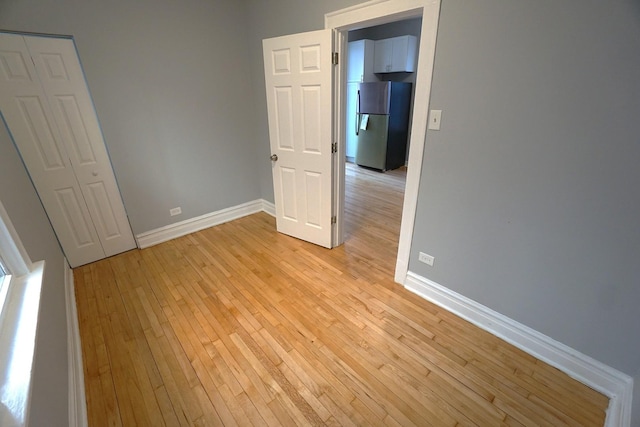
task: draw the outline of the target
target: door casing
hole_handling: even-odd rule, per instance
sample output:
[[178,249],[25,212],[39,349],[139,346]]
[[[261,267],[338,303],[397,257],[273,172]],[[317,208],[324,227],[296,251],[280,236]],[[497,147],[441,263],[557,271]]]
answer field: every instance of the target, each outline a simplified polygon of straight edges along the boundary
[[[347,51],[347,32],[354,29],[379,25],[400,20],[422,16],[422,24],[419,47],[413,115],[412,119],[408,166],[397,259],[394,280],[403,285],[407,275],[416,211],[426,134],[437,34],[441,0],[373,0],[362,4],[325,14],[325,28],[334,30],[335,37],[334,46],[340,58],[345,58]],[[333,247],[344,243],[345,168],[345,153],[346,139],[344,113],[346,109],[346,73],[345,60],[340,60],[334,72],[334,134],[338,136],[338,155],[334,157],[334,192],[334,203],[337,221],[333,231]]]

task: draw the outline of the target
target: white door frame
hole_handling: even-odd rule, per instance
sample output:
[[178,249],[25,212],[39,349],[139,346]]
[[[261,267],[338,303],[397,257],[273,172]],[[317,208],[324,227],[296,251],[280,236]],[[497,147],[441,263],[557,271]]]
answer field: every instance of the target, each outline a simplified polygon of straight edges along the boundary
[[[340,58],[344,58],[347,51],[347,34],[349,30],[373,26],[404,19],[422,16],[422,21],[412,121],[407,176],[394,281],[403,285],[407,275],[415,218],[427,126],[432,77],[441,0],[372,0],[365,3],[326,14],[325,19],[325,28],[333,29],[336,34],[335,47]],[[334,83],[334,131],[338,138],[339,154],[334,164],[334,201],[337,217],[336,227],[334,227],[333,246],[338,246],[344,242],[345,158],[345,128],[343,115],[345,108],[346,68],[342,59],[337,67]]]

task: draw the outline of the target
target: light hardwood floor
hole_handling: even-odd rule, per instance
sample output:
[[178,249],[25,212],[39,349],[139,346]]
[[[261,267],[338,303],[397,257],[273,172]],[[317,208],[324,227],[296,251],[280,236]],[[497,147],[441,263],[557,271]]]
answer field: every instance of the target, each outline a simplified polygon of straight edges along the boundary
[[331,251],[276,233],[274,219],[263,212],[146,249],[133,251],[74,270],[90,426],[235,425],[327,425],[456,426],[545,425],[602,426],[608,399],[549,366],[409,292],[393,282],[404,178],[403,170],[380,174],[348,167],[347,243]]

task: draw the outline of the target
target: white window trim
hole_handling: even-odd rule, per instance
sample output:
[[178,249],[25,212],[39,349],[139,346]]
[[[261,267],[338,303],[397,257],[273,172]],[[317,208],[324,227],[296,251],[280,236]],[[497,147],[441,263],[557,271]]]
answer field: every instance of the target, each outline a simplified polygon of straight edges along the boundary
[[8,270],[7,274],[14,276],[21,276],[30,272],[32,268],[32,263],[17,234],[12,224],[4,207],[0,200],[0,258],[2,259],[4,267]]
[[11,275],[5,271],[5,276],[0,278],[0,326],[2,323],[2,316],[4,305],[8,292],[9,283],[11,280]]
[[28,419],[37,326],[44,265],[44,261],[32,263],[25,250],[1,202],[0,203],[0,257],[8,275],[2,280],[0,291],[0,426],[28,426]]

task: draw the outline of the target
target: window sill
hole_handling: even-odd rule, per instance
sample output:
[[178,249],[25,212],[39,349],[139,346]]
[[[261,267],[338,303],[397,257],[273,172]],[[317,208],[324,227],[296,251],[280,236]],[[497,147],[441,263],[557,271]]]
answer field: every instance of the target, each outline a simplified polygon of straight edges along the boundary
[[25,426],[27,423],[34,357],[36,335],[43,273],[44,269],[44,261],[34,263],[31,272],[19,277],[12,277],[0,318],[0,426]]

